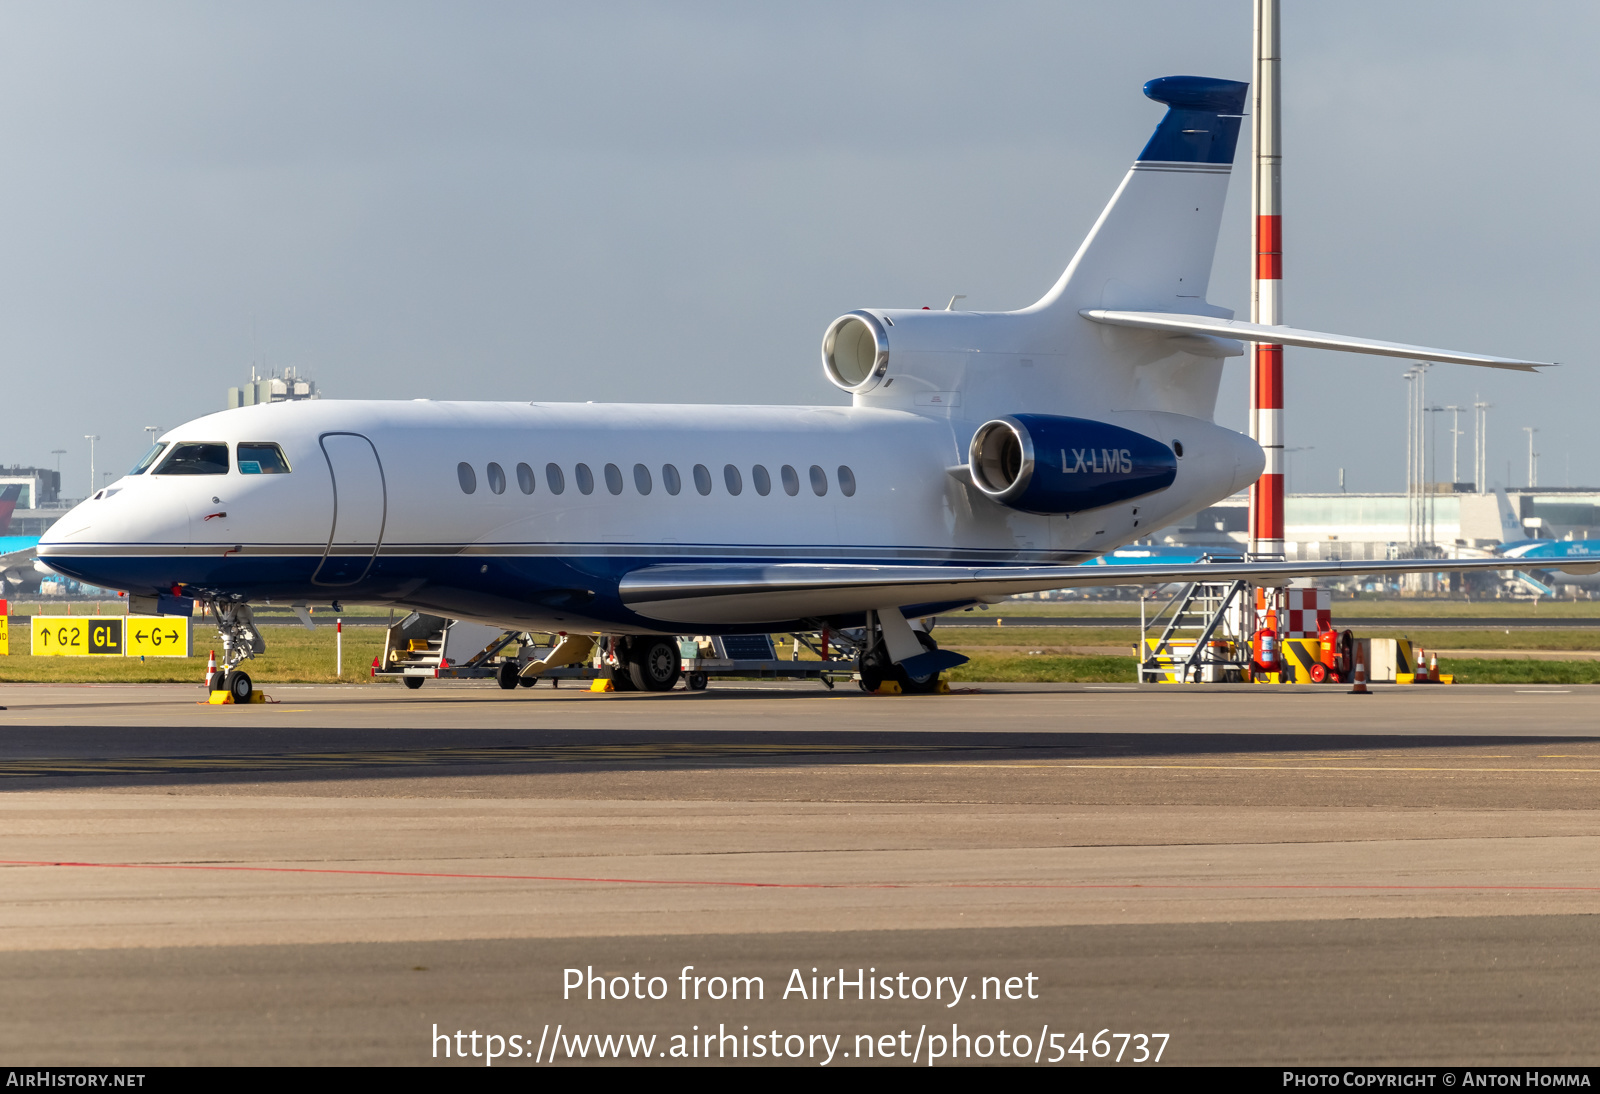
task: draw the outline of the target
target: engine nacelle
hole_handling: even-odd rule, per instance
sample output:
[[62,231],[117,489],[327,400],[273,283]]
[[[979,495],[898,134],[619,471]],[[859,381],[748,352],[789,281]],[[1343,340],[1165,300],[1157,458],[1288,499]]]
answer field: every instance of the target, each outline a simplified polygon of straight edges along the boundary
[[884,324],[877,316],[865,311],[854,311],[838,318],[828,327],[823,340],[822,355],[825,372],[831,382],[847,392],[859,394],[872,390],[882,381],[887,371],[889,359],[889,344]]
[[1171,447],[1142,434],[1103,422],[1055,415],[1019,414],[988,421],[974,433],[969,452],[969,468],[974,487],[996,501],[1023,511],[1042,514],[1073,513],[1133,499],[1169,487],[1176,478],[1178,454]]

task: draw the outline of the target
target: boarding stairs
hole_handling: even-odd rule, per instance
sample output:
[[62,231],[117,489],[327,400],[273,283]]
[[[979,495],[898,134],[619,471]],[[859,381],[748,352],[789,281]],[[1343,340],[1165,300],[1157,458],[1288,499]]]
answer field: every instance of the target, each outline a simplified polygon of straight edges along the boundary
[[379,666],[373,676],[450,677],[470,678],[493,675],[498,659],[509,645],[520,640],[520,632],[502,630],[497,627],[413,612],[389,628]]
[[[1235,682],[1241,680],[1249,659],[1248,628],[1246,619],[1249,583],[1238,580],[1230,582],[1190,582],[1149,620],[1141,619],[1141,655],[1138,673],[1140,683]],[[1159,637],[1151,638],[1151,632],[1161,626]]]

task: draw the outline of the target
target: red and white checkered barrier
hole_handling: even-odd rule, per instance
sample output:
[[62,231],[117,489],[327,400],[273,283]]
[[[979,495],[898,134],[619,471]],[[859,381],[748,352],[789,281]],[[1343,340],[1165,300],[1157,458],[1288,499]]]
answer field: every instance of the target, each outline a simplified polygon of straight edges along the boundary
[[1291,588],[1280,591],[1257,589],[1257,629],[1266,626],[1266,613],[1277,606],[1275,602],[1281,596],[1280,633],[1283,638],[1315,638],[1320,633],[1331,628],[1331,590],[1317,588]]

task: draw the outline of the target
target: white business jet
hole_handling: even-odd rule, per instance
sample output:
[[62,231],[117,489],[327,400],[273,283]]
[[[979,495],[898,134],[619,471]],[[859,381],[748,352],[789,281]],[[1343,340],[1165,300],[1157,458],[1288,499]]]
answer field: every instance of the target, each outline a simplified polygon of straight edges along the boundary
[[[1082,563],[1235,493],[1261,474],[1265,456],[1257,443],[1212,421],[1223,363],[1248,340],[1522,370],[1537,363],[1239,322],[1205,299],[1247,84],[1178,75],[1149,82],[1144,92],[1169,110],[1060,279],[1035,305],[1001,313],[864,308],[833,320],[821,342],[826,378],[853,397],[850,407],[341,401],[264,404],[205,416],[167,432],[129,474],[65,515],[39,543],[39,557],[59,573],[145,598],[171,594],[210,600],[226,649],[223,683],[242,696],[252,687],[239,663],[262,649],[249,603],[367,602],[521,630],[606,635],[638,688],[671,689],[680,673],[674,634],[864,628],[858,667],[869,680],[894,677],[913,691],[936,685],[939,670],[963,661],[906,620],[1029,591],[1108,583],[1107,567]],[[1151,564],[1118,566],[1116,584],[1223,580],[1504,566],[1485,561]]]

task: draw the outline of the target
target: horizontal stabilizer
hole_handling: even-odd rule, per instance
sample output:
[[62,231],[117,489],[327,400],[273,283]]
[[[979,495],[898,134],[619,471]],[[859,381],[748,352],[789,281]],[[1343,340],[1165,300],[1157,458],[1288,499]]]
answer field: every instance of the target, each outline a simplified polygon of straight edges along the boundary
[[667,564],[646,567],[623,576],[619,590],[624,605],[645,618],[674,623],[736,624],[777,622],[923,605],[993,601],[1021,593],[1075,587],[1117,585],[1159,585],[1177,582],[1250,580],[1264,585],[1282,585],[1294,578],[1327,578],[1423,572],[1504,571],[1511,568],[1505,558],[1372,561],[1158,563],[1109,567],[1101,565],[1013,567],[827,565],[806,563],[689,565]]
[[1379,355],[1425,361],[1470,365],[1532,372],[1555,363],[1512,359],[1298,329],[1285,326],[1272,326],[1200,315],[1160,312],[1087,309],[1078,314],[1094,322],[1108,325],[1185,334],[1196,334],[1254,342]]

